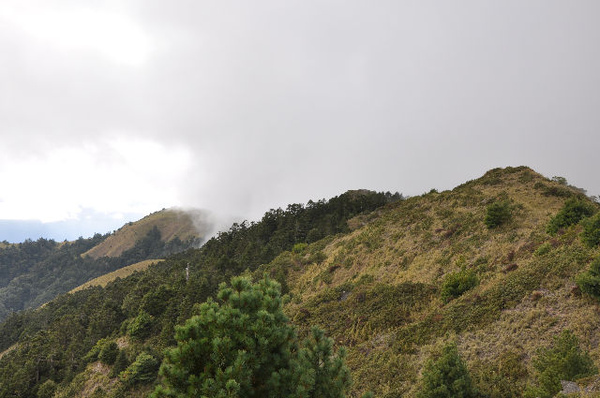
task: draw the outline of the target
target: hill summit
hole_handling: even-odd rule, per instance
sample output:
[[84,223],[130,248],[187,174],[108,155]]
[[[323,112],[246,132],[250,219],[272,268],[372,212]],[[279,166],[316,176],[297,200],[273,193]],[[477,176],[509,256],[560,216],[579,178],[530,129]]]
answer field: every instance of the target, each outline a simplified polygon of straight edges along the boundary
[[182,241],[195,240],[197,245],[204,241],[213,229],[213,225],[207,212],[197,209],[168,208],[151,214],[135,222],[128,223],[110,235],[106,239],[83,254],[96,259],[102,257],[117,257],[127,250],[133,248],[135,243],[150,233],[152,229],[157,229],[160,233],[160,238],[164,243],[168,243],[175,239]]

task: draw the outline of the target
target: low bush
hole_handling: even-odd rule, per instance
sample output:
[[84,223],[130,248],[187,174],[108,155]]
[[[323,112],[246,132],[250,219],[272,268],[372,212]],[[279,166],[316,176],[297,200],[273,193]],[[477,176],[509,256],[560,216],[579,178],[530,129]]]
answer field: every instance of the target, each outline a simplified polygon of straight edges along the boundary
[[435,360],[430,359],[426,364],[423,373],[423,384],[422,388],[417,395],[418,398],[452,398],[457,397],[464,398],[477,397],[476,391],[472,383],[469,372],[463,360],[459,355],[456,344],[450,343],[444,347],[440,357]]
[[465,269],[461,270],[461,271],[449,274],[444,279],[441,289],[441,297],[444,302],[447,302],[460,296],[467,291],[478,285],[478,278],[474,271]]
[[537,372],[537,386],[530,386],[525,393],[525,397],[532,397],[548,398],[553,397],[562,390],[561,380],[570,381],[574,381],[578,379],[596,374],[597,370],[590,356],[579,347],[579,342],[576,336],[570,330],[564,330],[560,335],[555,338],[554,343],[551,347],[540,350],[537,357],[533,361],[533,366]]
[[582,292],[600,300],[600,256],[590,263],[590,269],[587,271],[577,276],[576,283],[579,288]]
[[547,232],[551,234],[556,234],[561,229],[577,224],[583,219],[591,216],[596,213],[597,209],[593,204],[588,201],[577,198],[571,198],[565,202],[563,207],[550,221],[547,228]]
[[135,361],[124,371],[120,374],[120,378],[126,386],[131,386],[137,384],[147,384],[155,380],[157,376],[160,363],[155,357],[145,352],[143,352],[137,356]]
[[509,221],[512,217],[512,206],[508,200],[503,200],[501,201],[497,201],[491,204],[487,207],[486,214],[484,221],[485,224],[489,229],[496,228]]
[[585,244],[590,247],[597,247],[600,243],[600,213],[596,213],[593,217],[588,218],[583,221],[583,226],[582,239]]

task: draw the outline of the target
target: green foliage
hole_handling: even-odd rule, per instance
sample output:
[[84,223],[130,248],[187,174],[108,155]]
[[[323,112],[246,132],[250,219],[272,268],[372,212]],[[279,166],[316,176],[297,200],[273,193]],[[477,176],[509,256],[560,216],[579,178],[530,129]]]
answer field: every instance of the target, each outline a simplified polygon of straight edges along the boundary
[[89,362],[92,362],[98,360],[108,365],[112,365],[116,359],[119,352],[119,348],[115,341],[107,339],[101,339],[96,342],[94,347],[85,355],[84,359]]
[[441,297],[444,302],[447,302],[460,296],[467,291],[472,289],[479,283],[478,278],[474,271],[469,269],[462,269],[461,271],[449,274],[445,277],[441,287]]
[[128,367],[130,363],[126,354],[125,350],[119,350],[119,351],[115,360],[109,376],[112,377],[116,377]]
[[535,251],[534,254],[537,256],[542,256],[548,254],[552,249],[552,245],[548,242],[546,242],[538,247]]
[[582,292],[600,300],[600,257],[595,258],[590,265],[589,270],[577,276],[576,281],[578,286]]
[[127,386],[132,386],[138,384],[148,384],[155,380],[161,362],[153,356],[145,352],[142,352],[137,356],[135,361],[124,371],[119,376],[122,382]]
[[503,200],[501,201],[497,201],[491,204],[487,207],[484,222],[486,226],[490,229],[496,228],[504,224],[509,221],[512,217],[512,206],[508,200]]
[[600,213],[596,213],[595,215],[591,217],[584,220],[583,223],[582,241],[589,247],[597,247],[600,243]]
[[110,341],[102,347],[98,355],[98,359],[103,363],[109,365],[113,365],[119,353],[119,347],[115,341]]
[[430,359],[426,364],[423,372],[422,387],[417,396],[419,398],[467,398],[476,397],[476,391],[472,383],[470,375],[465,363],[461,358],[459,354],[455,343],[449,343],[442,349],[441,356],[436,359]]
[[551,234],[555,234],[560,230],[579,223],[584,218],[589,217],[596,213],[597,209],[593,204],[586,200],[578,198],[570,198],[565,203],[562,209],[551,219],[547,228],[547,232]]
[[136,340],[143,340],[150,336],[154,323],[154,319],[151,315],[144,311],[141,311],[136,318],[133,319],[129,324],[127,330],[128,335],[132,338]]
[[560,335],[555,338],[554,343],[551,347],[540,350],[537,357],[533,361],[533,365],[537,373],[537,386],[529,388],[525,395],[527,397],[539,396],[541,398],[547,398],[555,396],[561,389],[561,380],[574,381],[578,379],[596,374],[597,370],[590,356],[579,347],[579,342],[576,336],[570,330],[564,330]]
[[305,340],[304,346],[299,352],[296,371],[302,373],[296,378],[301,382],[309,382],[311,387],[303,389],[298,389],[296,397],[308,397],[341,398],[345,397],[345,393],[350,385],[350,372],[345,363],[346,352],[342,347],[337,354],[333,351],[333,340],[325,336],[323,331],[317,327],[313,327],[309,338]]
[[[45,294],[35,299],[38,303],[49,302],[44,307],[37,310],[9,314],[5,322],[0,323],[0,353],[12,346],[17,347],[0,361],[0,398],[16,396],[34,396],[40,383],[49,378],[55,381],[60,391],[81,391],[81,385],[66,388],[81,375],[85,379],[85,368],[90,359],[85,357],[100,339],[131,333],[133,347],[143,344],[159,351],[176,343],[173,338],[175,326],[190,318],[194,304],[203,302],[217,291],[219,284],[248,269],[252,272],[300,242],[302,261],[323,249],[325,243],[311,246],[310,254],[302,246],[309,241],[308,232],[314,229],[320,237],[347,231],[349,218],[401,199],[400,195],[362,191],[345,193],[328,201],[322,200],[270,211],[259,222],[235,224],[229,231],[219,234],[199,249],[177,254],[143,272],[110,283],[103,288],[94,287],[51,300],[56,293],[50,279],[30,279],[34,276],[55,274],[62,281],[78,285],[88,279],[112,270],[149,253],[163,255],[172,249],[160,245],[159,233],[152,231],[130,251],[115,259],[98,259],[82,258],[81,254],[97,244],[106,237],[98,236],[94,242],[83,239],[66,244],[43,240],[15,245],[0,245],[0,281],[9,282],[16,278],[21,285],[7,286],[9,295],[16,304],[29,293],[24,284]],[[129,352],[121,349],[111,372],[112,378],[126,368],[139,352],[138,347]],[[0,319],[3,315],[2,295],[3,288],[0,282]],[[64,273],[59,269],[63,265],[70,265]],[[6,313],[19,308],[9,306]],[[321,260],[323,256],[319,254],[313,259]],[[189,279],[185,271],[189,263]],[[25,276],[21,271],[32,272]],[[149,314],[152,322],[146,322]],[[93,360],[97,360],[98,349]]]
[[231,280],[231,287],[222,285],[218,295],[221,305],[211,300],[200,305],[200,314],[189,319],[183,327],[177,327],[177,347],[167,351],[161,368],[162,384],[154,392],[153,397],[177,397],[193,391],[200,396],[223,397],[343,397],[349,386],[349,372],[343,362],[344,352],[334,355],[332,349],[332,340],[325,338],[321,330],[315,329],[305,347],[299,350],[295,331],[283,313],[279,284],[269,279],[264,279],[255,284],[246,279],[237,277]]
[[37,398],[51,398],[53,397],[57,387],[57,385],[52,379],[48,379],[42,384],[40,386],[37,392]]

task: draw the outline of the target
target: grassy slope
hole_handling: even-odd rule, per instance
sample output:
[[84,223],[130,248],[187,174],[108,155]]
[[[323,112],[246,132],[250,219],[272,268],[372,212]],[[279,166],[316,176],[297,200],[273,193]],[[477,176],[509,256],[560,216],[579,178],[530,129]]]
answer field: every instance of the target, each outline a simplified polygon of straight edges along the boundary
[[90,287],[95,286],[99,286],[104,287],[110,282],[115,280],[118,278],[124,278],[136,272],[145,270],[151,265],[165,260],[159,259],[152,259],[139,262],[122,268],[91,280],[71,290],[69,293],[73,293],[80,290]]
[[[525,168],[490,171],[481,179],[464,184],[454,190],[412,198],[380,212],[378,217],[351,233],[296,254],[285,253],[270,265],[274,274],[285,269],[292,299],[287,308],[290,317],[306,331],[312,323],[320,325],[339,343],[349,347],[348,361],[353,371],[356,391],[372,390],[379,396],[415,396],[424,362],[436,348],[449,339],[457,340],[461,354],[467,361],[475,379],[483,380],[491,369],[502,368],[507,357],[516,357],[525,368],[513,382],[525,383],[532,380],[531,359],[537,348],[546,345],[563,329],[569,328],[578,336],[583,346],[600,366],[600,350],[597,337],[600,327],[598,304],[577,294],[573,280],[599,252],[583,247],[578,238],[578,226],[557,237],[548,236],[545,231],[549,218],[560,209],[566,198],[544,194],[550,189],[560,193],[568,189]],[[457,271],[462,267],[473,269],[481,280],[479,286],[447,304],[441,302],[439,291],[445,274]],[[510,224],[488,231],[483,222],[487,205],[501,198],[509,198],[514,207],[514,216]],[[320,263],[311,262],[310,258],[319,248],[327,257]],[[545,255],[536,255],[536,249],[545,244],[551,248]]]
[[[186,211],[175,209],[167,209],[150,214],[136,222],[127,224],[118,230],[101,243],[84,254],[94,258],[99,258],[104,256],[111,257],[119,257],[124,251],[133,247],[136,241],[146,236],[153,227],[157,226],[161,233],[163,241],[167,242],[178,236],[183,241],[196,237],[205,238],[211,227],[206,215],[199,211]],[[196,220],[202,220],[202,223],[195,223]],[[197,229],[200,225],[201,230]]]

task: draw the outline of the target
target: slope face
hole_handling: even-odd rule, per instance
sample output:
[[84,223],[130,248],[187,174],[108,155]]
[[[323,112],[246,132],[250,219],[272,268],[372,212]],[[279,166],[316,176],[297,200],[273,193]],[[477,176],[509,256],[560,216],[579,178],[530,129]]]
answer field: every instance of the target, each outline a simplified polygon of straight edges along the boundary
[[82,255],[96,259],[102,257],[118,257],[127,250],[132,248],[136,242],[144,237],[155,227],[160,231],[162,242],[169,242],[176,238],[184,242],[190,240],[194,240],[203,241],[213,228],[212,224],[207,213],[200,210],[186,210],[171,208],[153,213],[135,222],[127,224],[115,232],[102,242]]
[[[535,372],[531,363],[538,349],[549,345],[562,330],[571,329],[598,365],[600,356],[597,340],[600,324],[596,303],[578,293],[574,281],[577,274],[585,270],[590,260],[600,255],[599,249],[585,247],[579,238],[581,226],[574,226],[556,236],[547,235],[546,230],[550,218],[560,210],[567,197],[583,196],[579,190],[546,179],[526,167],[492,170],[480,179],[466,183],[451,191],[414,197],[379,212],[379,216],[363,227],[321,246],[310,246],[301,252],[283,254],[269,266],[272,275],[288,275],[283,279],[292,298],[287,310],[292,320],[308,331],[312,324],[322,326],[339,344],[347,346],[357,394],[371,389],[377,397],[417,396],[423,364],[448,341],[456,341],[461,354],[467,361],[473,377],[481,391],[489,396],[521,396],[527,385],[535,384]],[[444,283],[461,273],[474,275],[477,285],[454,298],[443,300]],[[512,213],[510,220],[496,228],[487,228],[485,221],[488,207],[493,203],[508,203]],[[318,251],[319,262],[310,261]]]
[[[354,383],[352,398],[370,389],[379,397],[418,397],[425,364],[449,342],[454,342],[480,394],[490,397],[523,397],[526,388],[539,382],[533,363],[540,348],[548,347],[561,332],[570,329],[597,366],[600,362],[598,304],[577,291],[574,281],[577,275],[588,268],[589,261],[600,256],[600,248],[583,246],[580,236],[583,226],[576,224],[550,236],[546,231],[549,222],[572,196],[589,201],[581,192],[557,181],[550,181],[526,167],[492,170],[480,179],[463,184],[452,191],[436,192],[392,203],[386,201],[369,208],[371,214],[347,213],[349,202],[338,200],[268,212],[259,223],[237,225],[207,242],[201,249],[174,256],[141,272],[107,284],[60,297],[41,310],[18,314],[0,326],[0,350],[14,347],[0,362],[0,397],[10,397],[19,387],[25,397],[42,383],[56,384],[56,397],[81,396],[97,373],[92,372],[100,363],[88,355],[109,341],[117,344],[128,370],[113,364],[101,387],[108,397],[134,397],[149,393],[153,388],[164,348],[174,344],[175,324],[181,324],[195,313],[195,305],[214,295],[219,284],[240,273],[260,279],[267,271],[290,297],[284,310],[303,336],[315,325],[320,326],[340,345],[346,346]],[[137,357],[148,359],[148,352],[153,356],[147,373],[141,374]],[[53,361],[45,367],[29,360],[32,352]],[[455,276],[476,282],[446,289]],[[139,384],[124,385],[134,370]],[[587,380],[588,386],[600,385],[597,376]],[[491,207],[499,217],[488,222]]]

